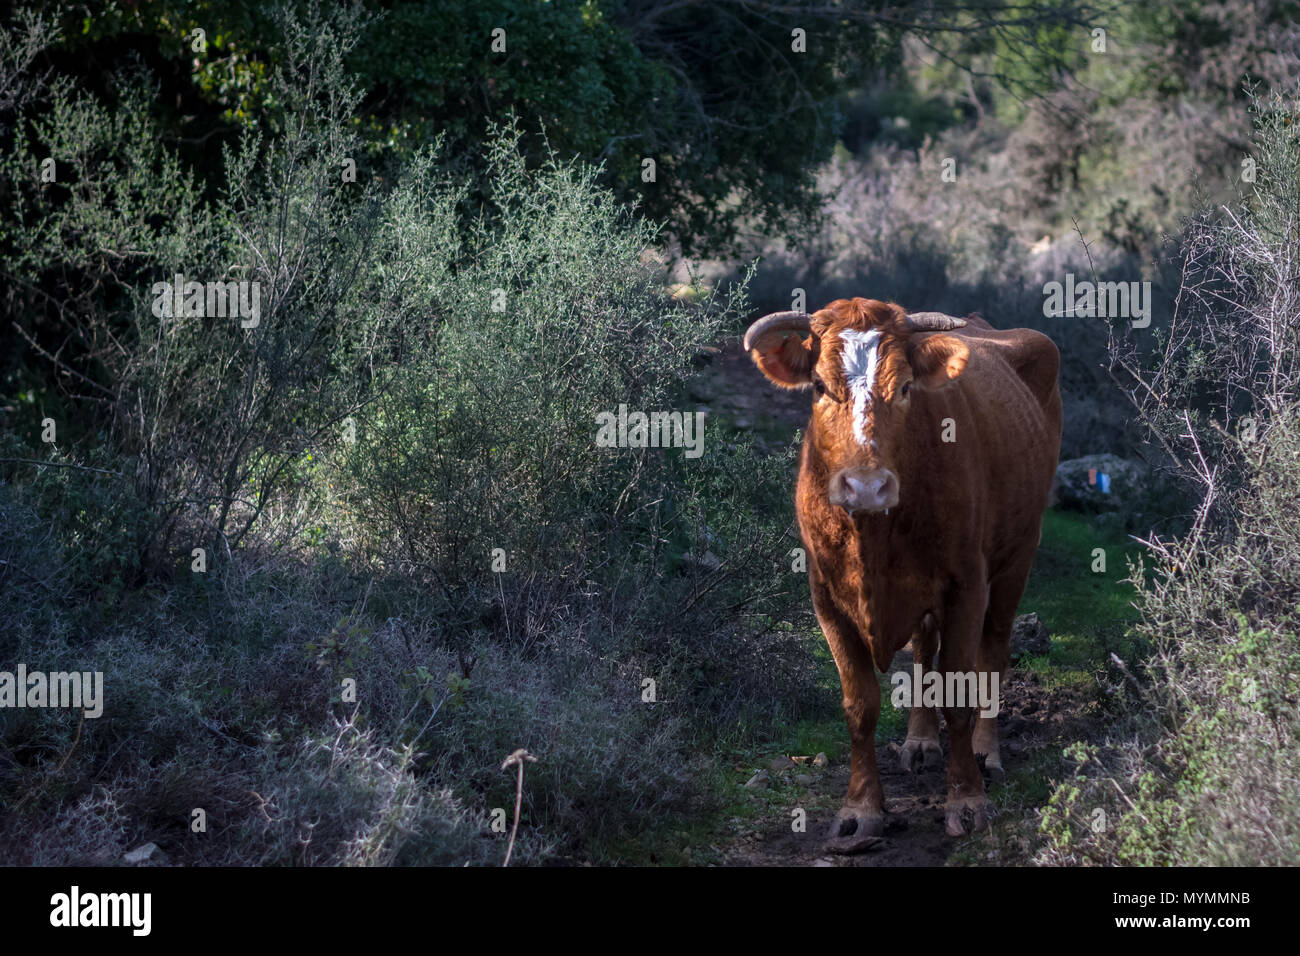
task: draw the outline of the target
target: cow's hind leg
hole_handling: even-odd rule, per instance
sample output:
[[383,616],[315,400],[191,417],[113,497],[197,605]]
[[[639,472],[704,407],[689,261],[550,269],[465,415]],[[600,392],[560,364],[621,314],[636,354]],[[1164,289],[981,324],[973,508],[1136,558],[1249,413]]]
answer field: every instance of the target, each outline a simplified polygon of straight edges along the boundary
[[[916,772],[939,769],[943,762],[937,710],[919,705],[921,687],[914,689],[915,703],[910,709],[907,733],[900,755],[901,768],[906,772]],[[927,613],[911,642],[915,662],[920,665],[922,675],[934,669],[935,657],[939,642],[939,631],[933,615]]]
[[855,625],[835,607],[823,589],[813,584],[814,607],[839,671],[843,693],[843,705],[851,740],[851,775],[845,801],[827,835],[826,848],[835,853],[859,852],[881,842],[884,830],[884,812],[883,793],[876,760],[874,737],[880,706],[880,691],[873,660]]
[[946,609],[941,624],[942,638],[939,656],[939,669],[945,678],[944,715],[948,730],[949,747],[945,817],[946,831],[953,836],[964,835],[968,825],[977,831],[987,826],[990,814],[982,775],[972,747],[972,739],[977,712],[975,701],[947,699],[948,675],[975,675],[988,593],[982,585],[963,587]]
[[[1011,565],[1000,572],[990,583],[988,608],[986,612],[980,647],[978,668],[991,689],[993,673],[998,675],[998,697],[996,710],[1000,712],[1002,704],[1002,693],[1008,672],[1010,635],[1014,620],[1025,586],[1036,548],[1028,548]],[[984,766],[992,775],[999,776],[1005,773],[1000,752],[996,714],[978,717],[973,737],[973,749],[976,756],[984,758]]]

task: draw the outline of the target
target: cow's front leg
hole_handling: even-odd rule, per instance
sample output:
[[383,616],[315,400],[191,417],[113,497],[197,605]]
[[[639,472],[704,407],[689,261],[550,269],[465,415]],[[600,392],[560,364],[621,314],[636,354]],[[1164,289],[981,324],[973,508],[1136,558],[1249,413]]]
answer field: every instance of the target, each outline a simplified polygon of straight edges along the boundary
[[[944,615],[942,639],[939,655],[939,669],[944,679],[944,715],[948,730],[949,752],[945,816],[946,832],[952,836],[960,836],[967,832],[967,824],[973,830],[985,829],[990,817],[990,809],[979,765],[975,757],[972,740],[978,709],[978,699],[955,700],[947,697],[957,684],[948,675],[975,676],[974,686],[978,686],[976,670],[986,605],[985,588],[966,588]],[[970,680],[961,680],[962,689],[971,690]],[[964,697],[978,697],[971,692]]]
[[851,740],[851,776],[844,804],[828,832],[826,846],[829,851],[837,853],[852,853],[864,850],[880,842],[884,831],[883,791],[877,767],[874,738],[880,708],[880,689],[871,655],[856,626],[814,588],[814,604],[818,618],[835,660],[842,684],[844,710]]

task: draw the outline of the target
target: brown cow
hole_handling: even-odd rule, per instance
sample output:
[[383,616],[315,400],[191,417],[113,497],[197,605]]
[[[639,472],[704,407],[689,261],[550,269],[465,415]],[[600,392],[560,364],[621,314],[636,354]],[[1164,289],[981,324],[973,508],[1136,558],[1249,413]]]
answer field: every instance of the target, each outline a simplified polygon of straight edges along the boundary
[[[797,518],[807,550],[813,606],[839,670],[852,749],[849,791],[828,837],[828,849],[850,853],[876,843],[884,828],[884,802],[873,743],[881,696],[876,670],[887,671],[896,652],[911,640],[917,663],[944,674],[1006,674],[1011,626],[1034,557],[1059,451],[1062,417],[1057,380],[1060,355],[1050,338],[1028,329],[997,331],[975,314],[965,320],[934,313],[911,314],[895,304],[857,298],[834,302],[812,315],[789,311],[764,317],[748,328],[743,345],[766,377],[786,388],[814,388],[814,405],[804,440],[796,494]],[[977,753],[990,770],[1001,770],[996,719],[945,698],[943,709],[949,737],[946,826],[952,836],[985,826],[988,804]],[[902,754],[905,770],[941,763],[937,711],[914,705]]]

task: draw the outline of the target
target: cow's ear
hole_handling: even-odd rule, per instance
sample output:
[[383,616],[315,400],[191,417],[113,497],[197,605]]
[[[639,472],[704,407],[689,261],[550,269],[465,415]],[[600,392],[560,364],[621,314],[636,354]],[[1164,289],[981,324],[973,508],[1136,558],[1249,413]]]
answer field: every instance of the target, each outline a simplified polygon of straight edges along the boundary
[[752,343],[750,353],[752,359],[765,376],[779,386],[794,389],[811,386],[813,369],[816,363],[815,351],[817,339],[815,335],[810,335],[805,338],[795,331],[778,329],[759,337]]
[[916,382],[920,387],[933,390],[945,387],[965,370],[970,354],[968,346],[958,337],[939,333],[932,333],[914,338],[909,346],[909,359]]

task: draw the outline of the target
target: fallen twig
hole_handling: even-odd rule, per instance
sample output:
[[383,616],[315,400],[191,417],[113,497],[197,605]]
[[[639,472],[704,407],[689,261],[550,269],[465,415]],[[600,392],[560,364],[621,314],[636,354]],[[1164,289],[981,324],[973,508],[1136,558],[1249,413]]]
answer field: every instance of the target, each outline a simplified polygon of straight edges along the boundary
[[501,766],[503,771],[515,764],[518,768],[516,799],[514,813],[514,818],[505,858],[502,864],[503,868],[508,866],[514,846],[521,809],[524,768],[524,762],[537,762],[537,758],[530,754],[525,749],[521,748],[515,751],[505,759]]

